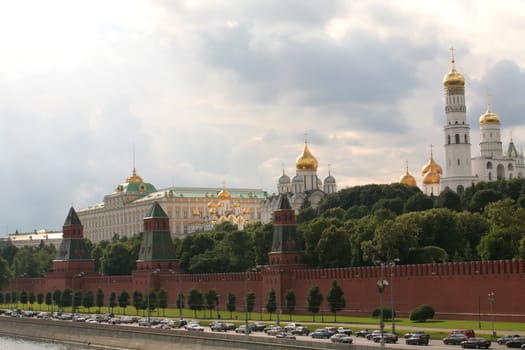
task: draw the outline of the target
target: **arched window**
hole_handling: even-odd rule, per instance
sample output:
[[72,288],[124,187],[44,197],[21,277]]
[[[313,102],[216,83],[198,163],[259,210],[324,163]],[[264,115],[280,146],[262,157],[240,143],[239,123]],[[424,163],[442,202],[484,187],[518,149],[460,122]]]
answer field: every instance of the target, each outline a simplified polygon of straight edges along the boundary
[[486,167],[486,169],[493,169],[493,166],[491,162],[487,162]]
[[452,136],[448,135],[447,134],[448,144],[451,144],[451,137]]
[[464,190],[464,186],[462,185],[458,185],[456,191],[458,194],[463,192]]
[[467,144],[468,144],[468,137],[466,133],[464,136],[464,143]]
[[460,159],[457,160],[458,166],[460,166]]
[[455,136],[455,143],[458,144],[460,143],[460,136],[461,135],[457,134]]
[[514,164],[510,163],[508,165],[508,171],[513,171],[514,169],[513,165]]

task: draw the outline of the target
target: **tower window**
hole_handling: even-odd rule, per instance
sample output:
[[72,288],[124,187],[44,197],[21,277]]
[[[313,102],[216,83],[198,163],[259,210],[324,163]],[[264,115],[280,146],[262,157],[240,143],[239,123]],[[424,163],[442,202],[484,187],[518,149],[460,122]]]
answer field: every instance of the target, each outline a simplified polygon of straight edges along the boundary
[[447,134],[448,144],[451,144],[451,137],[452,136],[448,135]]
[[466,143],[467,145],[468,141],[468,137],[466,133],[464,136],[464,143]]
[[460,166],[460,159],[457,160],[458,166]]
[[458,144],[460,143],[460,138],[459,134],[456,134],[455,137],[455,143]]

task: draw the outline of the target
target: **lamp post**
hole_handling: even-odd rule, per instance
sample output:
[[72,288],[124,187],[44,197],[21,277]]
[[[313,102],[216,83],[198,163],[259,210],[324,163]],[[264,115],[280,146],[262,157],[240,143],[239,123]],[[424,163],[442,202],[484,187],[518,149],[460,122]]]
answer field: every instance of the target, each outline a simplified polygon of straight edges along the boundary
[[[148,328],[151,328],[150,317],[151,312],[150,303],[151,285],[151,280],[150,278],[149,284],[149,288],[147,292],[147,307],[148,311],[147,316],[147,320]],[[161,269],[156,269],[152,271],[152,274],[156,274],[161,271],[159,270]]]
[[493,309],[493,305],[495,302],[495,294],[492,290],[489,294],[488,292],[488,301],[490,305],[490,311],[492,318],[492,336],[493,340],[495,338],[494,319]]
[[84,274],[84,272],[80,272],[80,273],[73,275],[72,278],[71,286],[72,292],[72,313],[74,316],[75,312],[75,296],[74,279],[76,277],[82,277]]
[[381,262],[380,265],[381,267],[381,271],[380,280],[377,281],[377,285],[379,294],[380,302],[380,329],[381,333],[380,342],[380,346],[383,347],[385,346],[384,335],[384,321],[383,300],[383,292],[385,287],[388,286],[388,281],[384,279],[383,280],[384,272],[384,263]]
[[391,330],[392,334],[395,334],[395,320],[394,299],[393,282],[394,272],[394,268],[396,264],[401,260],[397,258],[396,258],[391,261],[388,262],[389,267],[390,265],[391,271],[390,289],[391,305],[391,317],[392,325]]
[[247,336],[249,335],[248,322],[248,305],[247,286],[247,281],[249,280],[248,273],[249,272],[245,272],[244,289],[244,299],[245,319],[245,335]]

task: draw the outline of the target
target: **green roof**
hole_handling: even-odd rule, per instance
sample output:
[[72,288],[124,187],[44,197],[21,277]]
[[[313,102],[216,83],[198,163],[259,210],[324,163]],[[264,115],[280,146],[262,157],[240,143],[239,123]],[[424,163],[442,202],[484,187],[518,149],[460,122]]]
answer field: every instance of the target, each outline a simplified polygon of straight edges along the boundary
[[165,212],[162,208],[160,204],[158,202],[154,202],[148,210],[144,218],[168,218],[167,214]]

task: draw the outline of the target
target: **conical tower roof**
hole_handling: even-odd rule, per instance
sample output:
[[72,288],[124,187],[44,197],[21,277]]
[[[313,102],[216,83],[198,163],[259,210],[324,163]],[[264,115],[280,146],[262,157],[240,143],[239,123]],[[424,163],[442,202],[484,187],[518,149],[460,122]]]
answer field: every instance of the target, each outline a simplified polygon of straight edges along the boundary
[[72,206],[70,209],[66,218],[63,226],[76,225],[81,225],[81,223],[79,218],[76,212]]
[[281,194],[279,198],[278,207],[277,205],[278,210],[291,210],[292,208],[290,203],[286,194]]
[[154,202],[150,207],[144,217],[145,219],[148,218],[168,218],[168,216],[161,206],[158,202]]

